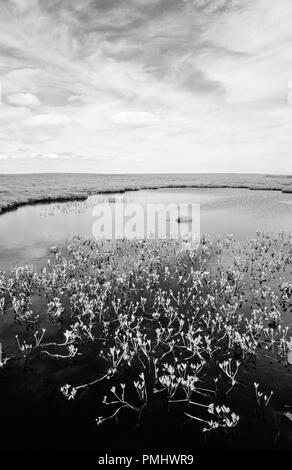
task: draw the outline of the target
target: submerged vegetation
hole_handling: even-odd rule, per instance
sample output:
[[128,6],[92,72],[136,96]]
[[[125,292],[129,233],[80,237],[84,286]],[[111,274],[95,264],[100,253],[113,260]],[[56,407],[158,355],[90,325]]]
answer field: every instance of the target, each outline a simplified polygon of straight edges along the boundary
[[[255,238],[239,243],[231,235],[214,239],[203,235],[199,248],[185,248],[175,241],[98,241],[88,238],[75,237],[64,250],[52,247],[52,257],[40,272],[29,266],[21,267],[10,273],[0,273],[0,313],[2,317],[0,385],[6,371],[21,367],[28,368],[42,362],[41,374],[47,374],[52,362],[57,364],[58,376],[54,390],[74,414],[74,403],[88,400],[91,417],[97,428],[116,427],[122,431],[124,423],[131,421],[134,427],[152,426],[156,416],[172,415],[177,425],[208,445],[212,436],[226,436],[230,439],[241,439],[242,433],[260,432],[263,427],[269,432],[269,440],[275,445],[283,439],[288,442],[291,434],[283,435],[283,419],[290,423],[291,405],[287,398],[291,392],[292,337],[291,332],[292,294],[292,235],[283,233],[277,235],[258,233]],[[192,441],[194,447],[200,442],[197,438]]]

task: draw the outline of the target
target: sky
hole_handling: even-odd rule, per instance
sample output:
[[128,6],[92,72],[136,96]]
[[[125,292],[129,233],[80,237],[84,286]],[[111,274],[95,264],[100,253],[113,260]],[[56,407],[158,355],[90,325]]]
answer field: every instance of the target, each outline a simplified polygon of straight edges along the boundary
[[128,173],[165,173],[228,172],[292,174],[292,0],[257,0],[0,0],[0,173],[61,172]]

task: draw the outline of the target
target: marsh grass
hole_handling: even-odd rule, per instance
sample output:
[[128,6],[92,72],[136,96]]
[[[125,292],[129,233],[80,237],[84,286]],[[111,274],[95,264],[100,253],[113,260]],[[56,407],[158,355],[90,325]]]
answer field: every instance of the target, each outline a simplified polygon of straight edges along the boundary
[[286,175],[229,174],[172,174],[156,175],[152,174],[136,175],[109,175],[87,174],[39,174],[31,175],[0,175],[0,213],[28,204],[39,203],[45,203],[57,201],[85,201],[89,195],[119,193],[142,189],[171,188],[242,188],[256,190],[276,190],[286,192],[292,192],[292,176]]

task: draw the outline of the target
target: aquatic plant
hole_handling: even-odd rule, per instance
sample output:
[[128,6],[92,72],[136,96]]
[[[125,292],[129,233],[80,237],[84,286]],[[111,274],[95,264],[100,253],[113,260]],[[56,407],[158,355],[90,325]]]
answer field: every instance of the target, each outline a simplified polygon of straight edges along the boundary
[[[99,426],[129,412],[137,415],[138,422],[142,421],[143,411],[154,405],[174,408],[181,417],[187,416],[193,423],[201,424],[204,433],[216,430],[230,430],[241,424],[236,408],[238,391],[247,379],[247,370],[251,361],[255,370],[255,384],[260,382],[260,369],[256,369],[256,362],[265,358],[283,368],[291,363],[292,343],[290,326],[285,324],[285,317],[291,310],[291,263],[292,237],[288,234],[271,235],[261,233],[244,243],[237,243],[233,236],[213,240],[208,236],[203,236],[199,248],[184,249],[175,241],[135,240],[102,241],[78,236],[70,240],[66,249],[52,248],[52,257],[44,268],[39,271],[29,266],[19,268],[9,273],[0,273],[0,308],[1,318],[15,323],[16,335],[15,348],[9,360],[1,353],[0,367],[12,367],[20,357],[26,364],[32,361],[54,361],[68,374],[63,384],[58,386],[64,398],[72,402],[86,399],[88,391],[99,396],[101,390],[104,398],[99,399],[92,410],[93,417],[101,410],[96,422]],[[268,407],[274,392],[262,393],[257,384],[255,388],[257,406]],[[79,375],[73,374],[75,367],[83,372]],[[1,341],[6,350],[5,337]]]
[[260,406],[262,406],[267,407],[273,394],[274,394],[273,390],[271,391],[270,391],[269,395],[265,394],[259,390],[259,383],[256,383],[255,381],[254,385],[256,397],[257,404]]
[[184,413],[192,420],[200,421],[203,425],[202,431],[205,433],[223,428],[224,430],[229,429],[234,427],[238,424],[240,417],[233,412],[232,412],[230,408],[224,405],[219,406],[219,405],[215,406],[212,402],[209,406],[204,406],[207,410],[210,415],[211,413],[211,419],[203,419],[192,415],[188,413]]

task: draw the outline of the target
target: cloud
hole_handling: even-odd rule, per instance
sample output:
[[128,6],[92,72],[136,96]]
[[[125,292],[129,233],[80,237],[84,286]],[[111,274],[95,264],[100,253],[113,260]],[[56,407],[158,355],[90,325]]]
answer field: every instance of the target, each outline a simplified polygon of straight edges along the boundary
[[175,0],[50,0],[0,0],[0,71],[3,99],[0,108],[0,126],[5,139],[0,139],[0,154],[8,157],[1,160],[1,171],[51,171],[56,163],[59,171],[154,171],[226,171],[239,169],[243,171],[286,172],[288,168],[292,142],[292,109],[288,102],[288,84],[292,79],[291,58],[292,36],[292,5],[290,0]]
[[157,124],[160,120],[159,116],[152,113],[140,111],[124,111],[115,114],[111,117],[111,121],[118,124],[129,126],[144,126]]
[[17,8],[18,11],[22,13],[23,13],[27,10],[32,8],[36,6],[38,2],[36,1],[38,0],[8,0],[8,4],[9,2],[11,6]]
[[71,119],[67,116],[63,115],[51,114],[44,114],[42,115],[37,115],[27,118],[24,122],[25,126],[32,127],[44,127],[67,126],[71,123]]
[[49,160],[53,160],[66,159],[70,159],[71,157],[70,155],[57,153],[48,153],[44,154],[40,153],[34,153],[29,156],[31,158]]
[[20,92],[22,93],[17,93],[9,95],[6,98],[7,102],[12,105],[16,106],[31,107],[35,107],[40,105],[40,102],[37,96],[27,92]]

